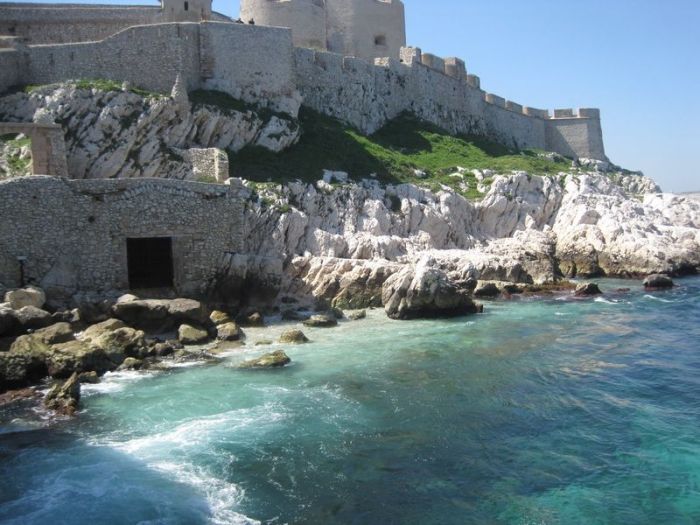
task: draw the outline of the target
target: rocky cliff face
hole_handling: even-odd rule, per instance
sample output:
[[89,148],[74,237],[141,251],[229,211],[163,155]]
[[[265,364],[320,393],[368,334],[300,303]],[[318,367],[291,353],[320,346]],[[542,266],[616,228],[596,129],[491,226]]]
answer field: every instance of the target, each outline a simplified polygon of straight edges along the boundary
[[[435,193],[410,185],[381,187],[373,181],[333,187],[321,181],[314,186],[298,183],[254,189],[247,211],[247,246],[259,272],[266,273],[265,265],[286,269],[284,288],[298,295],[302,291],[342,306],[352,306],[357,295],[366,298],[368,304],[376,303],[385,279],[406,265],[415,266],[427,256],[454,281],[493,280],[520,283],[541,283],[567,276],[635,276],[658,272],[676,274],[695,271],[700,265],[700,203],[683,197],[653,193],[632,196],[607,175],[594,174],[541,177],[517,173],[497,177],[481,202],[471,202],[450,191]],[[634,188],[650,184],[640,177],[630,182]]]
[[299,128],[296,122],[278,115],[269,114],[261,115],[253,109],[239,109],[223,108],[208,104],[191,104],[186,99],[136,93],[126,86],[121,90],[106,90],[84,87],[80,84],[62,84],[37,88],[28,93],[20,93],[0,98],[0,121],[19,122],[51,121],[62,124],[66,132],[66,145],[69,171],[72,178],[163,177],[181,179],[192,178],[195,172],[188,151],[192,149],[207,148],[236,151],[247,145],[257,145],[273,151],[280,151],[295,143],[299,135]]

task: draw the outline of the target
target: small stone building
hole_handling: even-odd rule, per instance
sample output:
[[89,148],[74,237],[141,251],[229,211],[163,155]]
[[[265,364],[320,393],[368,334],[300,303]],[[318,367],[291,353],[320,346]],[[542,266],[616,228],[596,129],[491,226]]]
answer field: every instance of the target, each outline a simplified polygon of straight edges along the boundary
[[8,289],[30,283],[42,286],[53,301],[67,300],[78,292],[99,292],[151,289],[167,289],[179,295],[196,296],[203,294],[226,260],[241,251],[244,205],[240,186],[207,184],[160,179],[69,180],[43,176],[31,176],[0,182],[0,250],[0,282]]

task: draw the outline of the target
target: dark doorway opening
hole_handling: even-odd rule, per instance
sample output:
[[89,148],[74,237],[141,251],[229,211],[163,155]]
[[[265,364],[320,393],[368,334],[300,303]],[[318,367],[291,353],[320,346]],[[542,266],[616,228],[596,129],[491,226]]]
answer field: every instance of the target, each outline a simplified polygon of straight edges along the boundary
[[131,289],[168,288],[174,286],[174,275],[172,245],[172,237],[161,237],[157,238],[127,238],[127,258],[129,285]]

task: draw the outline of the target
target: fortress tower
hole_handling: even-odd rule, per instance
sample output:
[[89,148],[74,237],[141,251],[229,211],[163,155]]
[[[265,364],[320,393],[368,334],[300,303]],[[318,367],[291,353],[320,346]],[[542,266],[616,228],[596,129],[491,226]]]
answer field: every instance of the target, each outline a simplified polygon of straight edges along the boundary
[[210,20],[212,13],[212,4],[211,0],[161,0],[162,17],[164,22],[197,22]]
[[257,25],[284,27],[291,28],[295,46],[331,51],[348,56],[354,56],[368,60],[383,57],[399,58],[400,48],[406,45],[405,19],[404,6],[400,0],[241,0],[241,18],[246,22],[253,19]]

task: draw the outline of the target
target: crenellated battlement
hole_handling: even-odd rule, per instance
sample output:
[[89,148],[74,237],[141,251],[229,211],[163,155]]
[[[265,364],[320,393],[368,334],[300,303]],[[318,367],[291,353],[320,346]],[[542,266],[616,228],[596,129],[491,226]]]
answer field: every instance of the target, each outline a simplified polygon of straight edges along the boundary
[[[532,108],[506,99],[498,95],[486,92],[481,90],[481,82],[479,77],[468,73],[464,61],[455,57],[442,58],[430,53],[426,53],[417,47],[402,47],[400,53],[400,61],[407,66],[411,67],[421,65],[443,74],[480,91],[485,103],[522,115],[548,120],[557,119],[600,118],[600,110],[592,108],[582,108],[575,110],[570,108],[549,110]],[[379,66],[383,62],[375,60]]]

